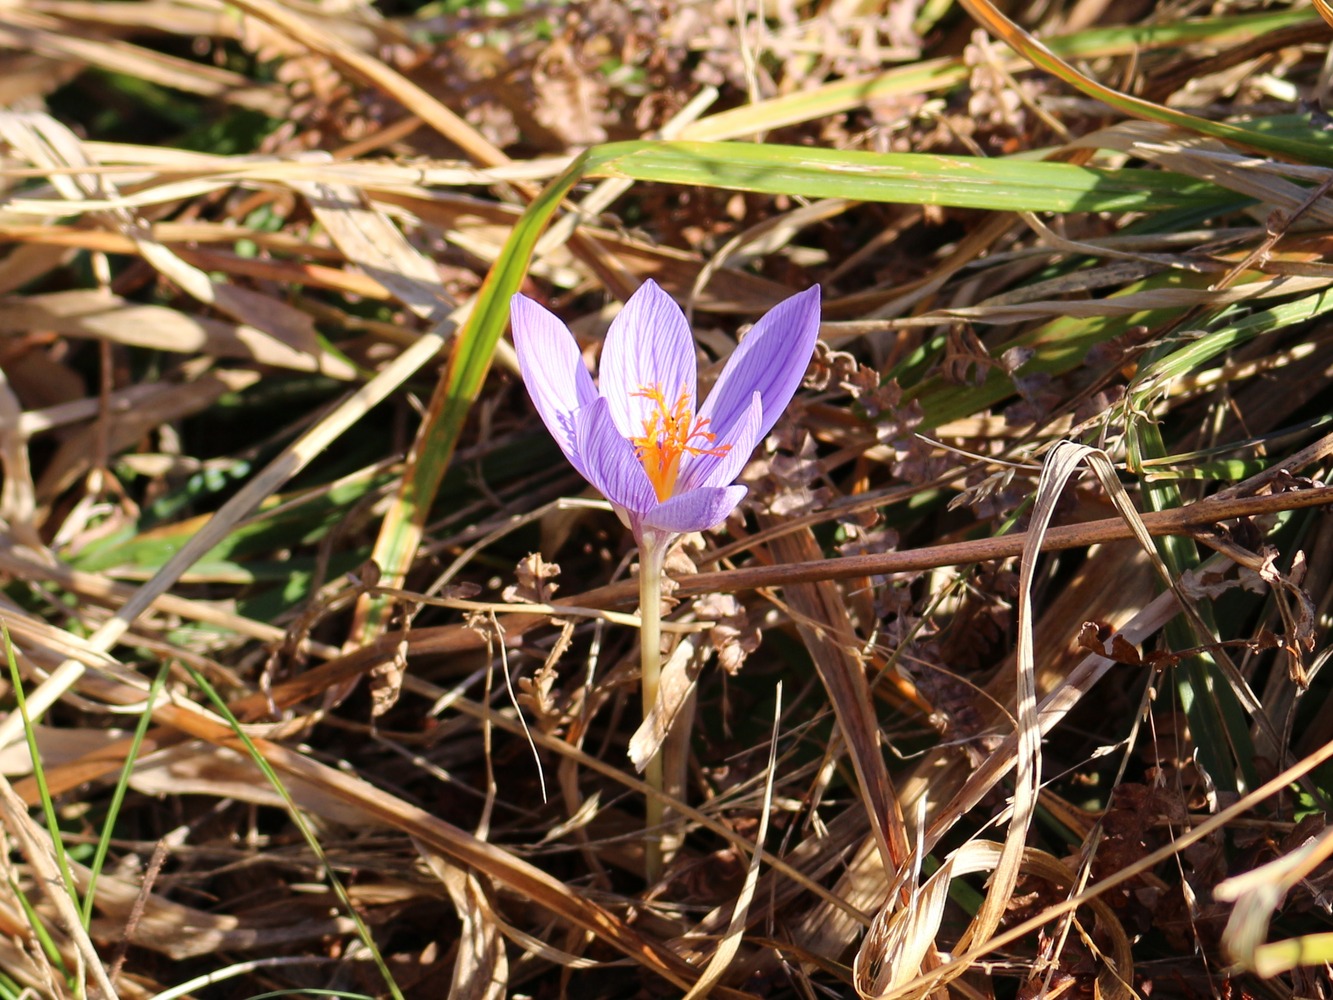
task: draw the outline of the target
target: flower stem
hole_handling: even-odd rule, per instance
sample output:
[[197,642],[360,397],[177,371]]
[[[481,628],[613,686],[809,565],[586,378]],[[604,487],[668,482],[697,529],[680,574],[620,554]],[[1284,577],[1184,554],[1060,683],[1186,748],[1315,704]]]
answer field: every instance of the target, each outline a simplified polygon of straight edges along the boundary
[[[657,702],[661,670],[661,586],[667,545],[645,539],[640,550],[641,687],[643,717],[647,718]],[[646,798],[645,874],[650,884],[656,881],[662,870],[661,826],[664,816],[664,805],[661,796],[664,786],[662,753],[660,747],[646,763],[644,780],[652,791]]]

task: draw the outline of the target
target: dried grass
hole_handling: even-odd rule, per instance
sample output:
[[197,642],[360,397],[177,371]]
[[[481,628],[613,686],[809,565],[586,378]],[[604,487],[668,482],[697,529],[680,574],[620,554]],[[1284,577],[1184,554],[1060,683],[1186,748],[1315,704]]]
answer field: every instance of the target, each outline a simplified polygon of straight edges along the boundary
[[[1019,24],[985,1],[773,7],[585,3],[544,8],[312,6],[261,0],[32,0],[0,10],[0,467],[0,612],[16,657],[0,731],[0,826],[9,845],[0,893],[0,997],[246,997],[271,991],[424,997],[844,997],[1330,995],[1329,677],[1328,418],[1332,144],[1293,97],[1323,94],[1328,30],[1303,6],[1150,10],[1134,25],[1111,3],[1053,4]],[[825,287],[824,341],[795,404],[744,474],[751,498],[726,527],[675,552],[670,693],[636,736],[632,546],[604,503],[588,498],[533,419],[501,327],[505,286],[541,296],[568,319],[591,359],[618,301],[651,276],[692,312],[707,376],[734,347],[739,328],[794,288]],[[667,873],[643,885],[644,785],[632,763],[665,739]]]

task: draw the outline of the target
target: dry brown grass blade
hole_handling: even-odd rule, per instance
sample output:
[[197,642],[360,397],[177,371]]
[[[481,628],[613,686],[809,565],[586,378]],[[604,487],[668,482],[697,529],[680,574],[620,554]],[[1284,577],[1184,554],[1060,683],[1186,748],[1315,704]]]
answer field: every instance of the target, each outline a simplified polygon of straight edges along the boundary
[[[149,796],[167,796],[175,794],[203,795],[281,809],[286,800],[265,781],[262,773],[250,758],[242,753],[193,741],[189,741],[141,755],[130,778],[132,788]],[[364,816],[360,811],[300,779],[290,777],[283,786],[293,802],[304,811],[351,829],[365,826]],[[112,748],[103,748],[95,756],[105,759]]]
[[924,884],[918,884],[925,855],[918,835],[909,866],[896,873],[884,904],[878,910],[855,955],[852,970],[854,987],[861,1000],[882,1000],[903,984],[913,980],[933,962],[935,944],[956,864],[965,869],[970,844],[949,856]]
[[[321,347],[310,316],[280,300],[234,285],[216,281],[211,276],[189,264],[151,236],[151,229],[128,208],[113,208],[108,215],[125,236],[135,242],[140,256],[197,301],[233,317],[243,325],[236,332],[237,339],[261,342],[271,339],[270,350],[280,347],[309,358],[309,367],[333,377],[350,378],[356,373],[346,361],[329,356]],[[46,114],[5,112],[0,112],[0,137],[49,177],[50,183],[63,201],[76,204],[87,197],[115,201],[119,194],[109,177],[91,170],[95,163],[78,138],[67,128]],[[55,217],[73,209],[54,200],[47,211]]]
[[428,850],[421,850],[422,855],[431,869],[446,887],[462,925],[448,998],[452,1000],[501,1000],[508,995],[509,966],[504,941],[482,887],[475,875],[443,862],[439,856]]
[[[684,1000],[703,1000],[729,969],[740,948],[746,925],[746,918],[756,890],[762,851],[756,848],[749,862],[744,883],[735,901],[728,927],[697,982],[686,995]],[[765,843],[769,826],[776,774],[777,748],[780,729],[782,702],[782,685],[779,681],[775,694],[774,722],[770,744],[763,798],[759,815],[759,829],[756,835],[756,844],[760,847]]]
[[[215,913],[182,904],[155,892],[146,892],[143,884],[103,872],[97,878],[95,906],[101,915],[92,919],[91,932],[98,941],[113,945],[126,941],[178,961],[225,952],[251,952],[278,946],[292,947],[338,935],[352,934],[356,928],[351,918],[304,910],[292,912],[286,920],[249,921],[227,913]],[[89,869],[71,861],[72,874],[81,892],[86,892],[91,884]]]
[[84,426],[66,435],[43,471],[36,487],[40,503],[39,521],[46,522],[53,499],[85,475],[95,463],[104,463],[113,455],[129,447],[166,421],[181,419],[202,411],[226,393],[245,389],[260,380],[258,372],[211,368],[197,378],[186,378],[181,383],[160,382],[133,407],[106,415],[102,426]]
[[1269,278],[1251,271],[1244,282],[1226,290],[1216,290],[1210,287],[1188,288],[1163,288],[1117,295],[1093,301],[1074,301],[1063,299],[1040,299],[1018,302],[992,300],[965,307],[952,307],[938,310],[930,315],[968,320],[988,325],[1014,324],[1062,316],[1079,317],[1124,316],[1155,309],[1183,310],[1205,304],[1218,306],[1255,299],[1284,296],[1298,292],[1315,290],[1328,286],[1327,277],[1304,278],[1283,276]]
[[0,515],[19,541],[27,544],[40,543],[35,522],[37,509],[36,492],[29,459],[28,440],[22,425],[22,406],[11,386],[7,375],[0,369],[0,465],[3,469],[4,481],[0,491]]
[[[85,666],[99,670],[115,671],[118,663],[111,655],[92,646],[89,641],[57,626],[52,625],[37,615],[21,608],[5,597],[0,604],[4,611],[4,625],[20,642],[15,642],[15,653],[21,667],[27,655],[44,654],[51,657],[76,659]],[[29,714],[36,719],[30,708]]]
[[1272,920],[1287,894],[1304,880],[1311,877],[1333,854],[1333,827],[1326,827],[1298,849],[1218,884],[1213,895],[1219,901],[1232,903],[1234,907],[1223,933],[1223,946],[1233,961],[1267,979],[1303,965],[1318,967],[1327,963],[1332,935],[1316,934],[1269,943],[1264,943]]
[[312,20],[269,0],[236,0],[235,7],[283,32],[302,47],[323,56],[357,78],[390,95],[443,136],[455,144],[476,162],[489,166],[506,162],[508,157],[463,120],[422,89],[380,61],[364,54],[342,39],[334,36]]
[[83,925],[78,911],[57,861],[49,833],[38,826],[29,814],[26,806],[15,794],[7,779],[0,777],[0,819],[18,845],[47,900],[56,912],[61,926],[74,946],[74,972],[80,993],[88,984],[95,988],[92,995],[108,1000],[116,1000],[118,994],[107,975],[106,970]]
[[1043,536],[1051,520],[1060,494],[1091,448],[1059,441],[1046,457],[1035,496],[1031,518],[1020,563],[1017,610],[1016,688],[1014,788],[1007,833],[983,902],[961,939],[959,948],[986,941],[994,934],[1008,905],[1020,873],[1022,854],[1033,817],[1041,780],[1041,735],[1037,705],[1032,589]]
[[[129,754],[135,747],[133,737],[126,736],[96,750],[92,750],[75,760],[54,762],[44,765],[44,778],[49,793],[54,797],[67,794],[81,786],[100,781],[121,771]],[[150,729],[138,746],[140,755],[148,755],[179,742],[183,737],[173,729],[157,727]],[[32,808],[41,803],[41,791],[35,779],[28,777],[14,783],[15,793]],[[14,743],[5,748],[4,753],[9,754],[19,748],[27,749],[25,744]]]
[[[1004,856],[1003,844],[979,840],[964,845],[952,854],[919,890],[913,890],[914,905],[894,913],[886,920],[887,908],[875,921],[857,958],[854,968],[856,992],[864,1000],[887,1000],[898,997],[926,995],[925,984],[902,970],[913,965],[911,960],[899,964],[894,958],[908,951],[924,954],[939,926],[950,880],[971,873],[994,871]],[[1112,952],[1097,972],[1096,995],[1111,1000],[1128,1000],[1136,995],[1128,986],[1134,965],[1128,937],[1111,907],[1097,897],[1085,901],[1095,917],[1097,929],[1110,940]],[[1063,863],[1045,852],[1025,847],[1018,866],[1022,873],[1045,881],[1057,889],[1068,890],[1077,884],[1076,876]]]
[[19,334],[34,330],[47,330],[67,336],[98,339],[118,344],[186,354],[202,353],[221,357],[238,358],[298,371],[317,372],[337,378],[349,378],[353,371],[343,362],[332,363],[323,351],[298,348],[253,326],[187,314],[167,307],[132,302],[103,290],[75,290],[28,296],[8,296],[0,301],[0,334]]
[[[528,901],[557,915],[633,959],[650,972],[684,989],[697,978],[697,972],[668,950],[643,937],[612,913],[578,894],[550,874],[496,846],[486,842],[362,780],[316,762],[281,745],[255,739],[256,748],[280,775],[300,778],[362,812],[365,821],[386,825],[409,835],[428,848],[481,873]],[[240,749],[240,744],[231,730],[178,711],[173,705],[159,709],[166,721],[218,746]]]
[[[27,915],[14,892],[0,892],[0,966],[20,988],[27,988],[36,997],[61,998],[63,989],[60,975],[55,967],[52,958],[37,944]],[[18,885],[21,873],[9,856],[14,846],[5,840],[5,856],[0,862],[0,875],[6,886]],[[57,940],[57,948],[63,948],[65,941],[57,928],[47,928]],[[122,996],[139,1000],[133,987],[122,990]]]
[[699,671],[711,652],[707,649],[699,650],[695,642],[688,635],[680,641],[662,666],[657,698],[652,708],[631,736],[627,749],[627,755],[637,772],[642,773],[650,760],[661,751],[686,701],[692,694]]
[[280,115],[287,111],[289,102],[281,95],[267,88],[254,86],[248,77],[221,68],[179,58],[117,39],[80,37],[68,22],[14,5],[8,8],[0,19],[0,43],[11,49],[37,53],[58,64],[86,64],[113,73],[121,73],[162,86],[224,101],[267,114]]
[[[374,406],[433,357],[441,347],[441,339],[426,334],[292,444],[228,500],[190,540],[102,626],[87,640],[90,645],[102,650],[110,649],[156,598],[171,589],[187,569],[225,537],[240,520],[311,461]],[[83,665],[74,660],[67,660],[29,696],[31,717],[40,718],[83,674]],[[0,723],[0,748],[15,740],[21,731],[22,719],[14,712]]]
[[[281,252],[298,252],[315,258],[332,255],[323,248],[311,245],[295,246],[266,234],[227,227],[154,225],[152,231],[159,242],[170,243],[177,256],[198,269],[276,282],[294,283],[308,289],[326,289],[381,301],[393,298],[387,288],[367,275],[308,261],[241,257],[235,253],[181,245],[184,241],[211,243],[251,239],[259,246]],[[13,265],[32,264],[23,271],[44,272],[56,264],[64,248],[137,255],[140,247],[122,234],[58,226],[0,225],[0,239],[28,244],[13,252],[0,265],[0,294],[26,283]]]
[[[887,871],[897,872],[910,857],[906,831],[884,759],[869,686],[859,652],[863,643],[857,639],[845,602],[837,587],[827,580],[785,586],[784,597],[797,616],[795,621],[830,699],[859,781],[863,804]],[[807,529],[777,538],[769,545],[777,563],[809,562],[821,554],[813,534]]]
[[51,93],[78,76],[82,67],[76,64],[62,62],[56,63],[43,57],[30,54],[12,53],[8,56],[6,71],[0,78],[0,107],[17,107]]
[[10,293],[22,287],[48,273],[68,255],[69,251],[59,246],[43,246],[30,245],[12,248],[0,263],[0,293]]
[[417,316],[445,331],[444,324],[455,306],[441,286],[439,274],[434,263],[413,247],[383,213],[369,208],[360,193],[350,186],[315,182],[295,184],[305,196],[315,214],[346,258],[394,295]]
[[[1306,777],[1311,771],[1333,759],[1333,742],[1330,742],[1223,809],[1179,835],[1162,847],[1108,875],[1095,886],[1048,908],[1038,915],[998,933],[986,944],[952,956],[941,971],[956,969],[959,974],[999,950],[1019,941],[1051,921],[1075,911],[1092,900],[1107,894],[1156,867],[1191,846],[1209,837]],[[933,981],[930,977],[921,977],[912,987],[928,985]]]
[[[40,725],[31,727],[31,735],[36,744],[44,768],[56,766],[104,751],[109,746],[114,744],[122,734],[115,730],[78,729]],[[9,778],[32,773],[32,762],[27,741],[0,749],[0,773]]]

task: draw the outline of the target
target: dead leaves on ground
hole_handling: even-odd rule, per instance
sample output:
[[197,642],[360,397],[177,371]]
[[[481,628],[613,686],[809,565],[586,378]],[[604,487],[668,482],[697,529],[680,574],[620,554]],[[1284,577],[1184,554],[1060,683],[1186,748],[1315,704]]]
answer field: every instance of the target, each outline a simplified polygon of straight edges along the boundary
[[[1277,497],[1328,463],[1322,423],[1302,423],[1327,382],[1328,347],[1281,314],[1299,295],[1314,319],[1329,278],[1321,166],[1272,161],[1151,122],[1107,122],[932,5],[735,15],[731,6],[590,4],[499,17],[468,10],[419,19],[246,0],[236,8],[153,0],[121,5],[53,1],[0,11],[0,43],[10,51],[0,113],[8,192],[0,211],[0,446],[5,608],[28,685],[68,684],[35,741],[74,841],[93,839],[158,664],[169,677],[128,779],[134,835],[116,840],[86,935],[50,892],[49,834],[26,818],[39,793],[20,743],[0,755],[15,784],[5,827],[24,850],[10,862],[69,968],[123,953],[122,997],[175,983],[174,963],[291,953],[319,960],[283,985],[383,989],[357,958],[378,941],[408,993],[485,998],[522,990],[688,991],[925,996],[946,980],[968,995],[995,995],[981,968],[1014,975],[1024,997],[1048,987],[1115,997],[1220,968],[1218,955],[1283,976],[1318,934],[1265,941],[1274,913],[1302,917],[1321,901],[1329,836],[1313,816],[1294,824],[1272,799],[1160,861],[1229,802],[1195,759],[1201,734],[1167,704],[1177,671],[1208,655],[1248,704],[1263,778],[1328,742],[1327,724],[1299,732],[1303,697],[1320,686],[1325,550],[1250,517],[1197,537],[1220,555],[1167,573],[1152,546],[1101,545],[1084,554],[871,572],[835,583],[837,560],[921,550],[1022,525],[1029,496],[1058,519],[1105,520],[1124,487],[1268,469],[1243,487]],[[385,512],[434,370],[527,199],[584,144],[660,130],[698,139],[764,134],[831,147],[1009,151],[1069,142],[1062,155],[1116,154],[1210,180],[1259,206],[1230,214],[1227,227],[1130,232],[1128,218],[989,215],[645,186],[600,185],[543,241],[528,281],[570,318],[591,357],[617,295],[648,275],[691,304],[709,360],[732,349],[736,327],[801,281],[827,284],[830,320],[801,403],[748,470],[754,518],[692,543],[679,573],[825,562],[828,577],[674,603],[675,652],[658,717],[632,737],[622,709],[634,686],[623,533],[605,510],[553,506],[563,490],[500,356],[453,468],[459,476],[407,580],[348,579]],[[35,108],[83,67],[280,121],[255,148],[231,155],[112,140]],[[1256,38],[1241,22],[1219,24],[1200,91],[1245,110],[1318,69],[1292,25]],[[676,753],[676,857],[664,883],[642,892],[635,768],[681,712],[696,722]],[[1099,441],[1118,461],[1136,420],[1167,427],[1171,451],[1065,491],[1038,486],[1062,436]],[[1174,50],[1109,32],[1086,57],[1097,74],[1141,74],[1156,100],[1189,98]],[[62,970],[32,946],[16,894],[0,896],[0,964],[24,986],[62,996]],[[1244,587],[1246,618],[1171,644],[1155,638],[1180,607],[1229,607]],[[286,791],[277,791],[185,667],[217,687]],[[262,410],[254,428],[223,427],[223,409],[289,386],[314,393]],[[398,603],[380,638],[345,617],[372,590]],[[1219,363],[1165,364],[1240,315]],[[1199,966],[1154,971],[1152,933]],[[1291,777],[1302,808],[1319,805],[1317,781]],[[298,817],[316,829],[329,867],[295,833]],[[298,597],[277,601],[263,574],[285,575]],[[939,47],[938,61],[885,65]]]

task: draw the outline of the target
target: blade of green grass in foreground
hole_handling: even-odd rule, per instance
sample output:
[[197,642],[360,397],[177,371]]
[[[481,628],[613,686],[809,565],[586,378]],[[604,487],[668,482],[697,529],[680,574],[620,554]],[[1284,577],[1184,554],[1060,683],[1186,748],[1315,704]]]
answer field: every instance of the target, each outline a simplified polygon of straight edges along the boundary
[[[537,240],[570,189],[587,177],[613,177],[786,195],[1017,211],[1151,211],[1184,206],[1197,207],[1230,202],[1235,196],[1209,183],[1163,171],[1132,168],[1114,170],[1046,162],[916,154],[886,154],[745,143],[717,143],[632,141],[591,147],[549,184],[519,219],[477,296],[472,313],[463,326],[410,453],[402,485],[381,526],[371,558],[393,586],[403,579],[422,541],[423,524],[489,367],[494,348],[508,324],[509,299],[525,277]],[[367,604],[356,636],[363,641],[383,631],[386,601],[378,597]]]
[[1213,184],[1169,172],[1134,168],[1108,169],[1045,161],[908,153],[880,153],[744,143],[661,142],[630,141],[594,147],[589,154],[587,176],[612,177],[797,196],[1011,211],[1146,211],[1218,203],[1232,197]]

